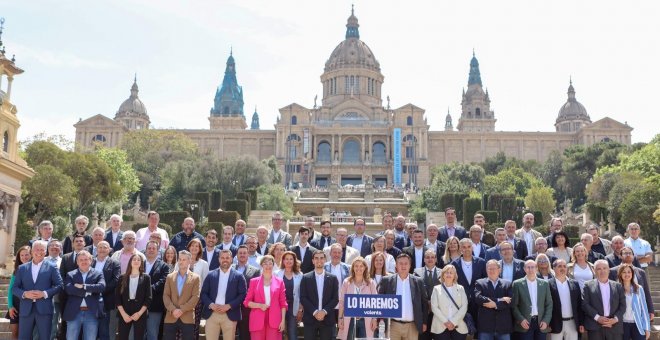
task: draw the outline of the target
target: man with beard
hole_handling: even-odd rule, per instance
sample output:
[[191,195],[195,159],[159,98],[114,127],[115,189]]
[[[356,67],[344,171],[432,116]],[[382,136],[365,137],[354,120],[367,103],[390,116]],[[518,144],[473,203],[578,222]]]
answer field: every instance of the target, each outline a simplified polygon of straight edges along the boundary
[[314,239],[309,242],[311,246],[317,249],[323,249],[337,242],[335,238],[331,236],[332,228],[332,224],[330,220],[325,220],[320,223],[321,227],[321,232],[319,237]]
[[445,208],[445,213],[446,225],[442,226],[439,231],[439,241],[446,242],[449,237],[454,236],[460,240],[466,237],[467,233],[464,228],[456,224],[456,216],[455,209],[451,207]]
[[205,244],[205,240],[203,236],[199,233],[195,231],[195,223],[193,218],[187,216],[184,220],[181,226],[182,231],[173,236],[169,244],[175,248],[177,252],[182,250],[186,250],[188,244],[192,239],[196,238],[200,240],[203,247]]

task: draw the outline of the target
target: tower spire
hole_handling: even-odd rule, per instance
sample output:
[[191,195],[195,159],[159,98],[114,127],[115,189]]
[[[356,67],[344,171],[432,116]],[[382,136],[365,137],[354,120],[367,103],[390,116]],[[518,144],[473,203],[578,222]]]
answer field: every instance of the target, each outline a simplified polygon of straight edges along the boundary
[[360,39],[359,32],[359,26],[357,17],[354,14],[354,5],[352,5],[351,10],[351,14],[348,19],[346,25],[347,29],[345,39],[354,38]]
[[470,63],[470,69],[468,82],[468,86],[475,84],[482,85],[482,83],[480,75],[479,64],[475,54],[474,48],[473,50],[473,56]]

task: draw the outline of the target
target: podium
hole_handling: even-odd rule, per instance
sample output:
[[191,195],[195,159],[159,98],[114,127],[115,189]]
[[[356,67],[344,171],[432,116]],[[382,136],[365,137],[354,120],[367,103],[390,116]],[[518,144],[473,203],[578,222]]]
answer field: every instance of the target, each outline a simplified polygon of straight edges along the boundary
[[[371,294],[346,294],[344,298],[344,316],[355,318],[375,318],[382,319],[385,323],[384,332],[382,331],[379,322],[379,331],[378,338],[371,339],[389,339],[390,318],[401,318],[402,312],[402,299],[401,295]],[[355,340],[368,340],[365,338],[361,338],[355,337]],[[369,327],[369,325],[364,326]]]

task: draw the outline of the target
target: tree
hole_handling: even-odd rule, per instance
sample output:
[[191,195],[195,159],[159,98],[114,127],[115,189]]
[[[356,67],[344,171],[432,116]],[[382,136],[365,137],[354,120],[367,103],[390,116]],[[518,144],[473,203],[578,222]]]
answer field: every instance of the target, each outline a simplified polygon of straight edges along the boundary
[[486,158],[486,160],[480,164],[484,170],[486,175],[494,175],[506,169],[514,167],[518,167],[528,172],[535,173],[539,171],[541,165],[535,160],[528,160],[526,161],[518,159],[514,157],[507,157],[504,152],[499,151],[495,156]]
[[613,165],[609,165],[598,168],[596,176],[602,175],[606,173],[630,172],[639,174],[644,177],[648,181],[660,186],[660,134],[657,134],[651,142],[631,153],[623,153],[619,154],[620,163]]
[[542,182],[532,174],[518,167],[514,167],[502,171],[496,175],[490,175],[485,177],[484,194],[507,194],[522,198],[527,195],[527,191],[535,185],[541,186]]
[[556,203],[553,197],[554,192],[552,188],[544,185],[539,185],[534,185],[528,190],[524,200],[525,200],[525,204],[529,210],[534,211],[540,211],[543,217],[543,221],[549,220],[549,216],[555,209]]
[[34,215],[32,219],[35,225],[43,219],[49,218],[58,212],[70,208],[76,201],[76,196],[77,188],[72,178],[65,174],[59,169],[51,165],[44,164],[34,167],[35,175],[24,183],[23,198],[25,202],[25,207],[33,207],[34,211]]
[[85,154],[70,152],[67,156],[67,162],[64,166],[64,171],[73,179],[77,189],[76,197],[77,201],[75,209],[76,213],[80,214],[94,202],[105,201],[114,201],[120,199],[123,193],[116,175],[114,171],[103,161],[93,154]]
[[286,194],[284,189],[281,184],[268,184],[266,185],[262,185],[257,188],[258,192],[258,209],[263,210],[278,210],[282,212],[286,218],[293,216],[293,204],[290,198]]
[[109,166],[115,173],[120,186],[122,190],[122,196],[121,200],[124,204],[128,198],[128,196],[136,192],[140,189],[140,182],[136,172],[132,165],[128,160],[127,154],[125,150],[113,148],[97,148],[95,154]]
[[279,169],[276,157],[274,155],[266,159],[262,160],[262,162],[268,166],[268,167],[272,172],[273,181],[271,182],[274,184],[281,184],[282,182],[282,174],[280,170]]
[[558,202],[563,202],[565,199],[565,194],[562,188],[559,184],[559,180],[563,174],[562,166],[564,160],[561,153],[557,150],[553,150],[550,154],[547,160],[541,165],[538,173],[541,180],[547,185],[553,188],[556,197]]
[[660,235],[660,223],[657,223],[653,217],[653,215],[660,203],[660,188],[656,185],[652,183],[644,182],[634,190],[627,195],[621,204],[621,221],[625,224],[632,222],[638,223],[641,227],[644,234],[644,238],[650,241],[655,240],[657,235]]

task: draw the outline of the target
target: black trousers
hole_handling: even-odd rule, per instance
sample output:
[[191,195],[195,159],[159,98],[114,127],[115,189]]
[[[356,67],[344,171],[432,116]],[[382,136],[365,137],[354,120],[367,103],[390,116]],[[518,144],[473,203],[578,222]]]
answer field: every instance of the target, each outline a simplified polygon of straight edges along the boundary
[[333,339],[333,326],[329,326],[321,323],[321,322],[316,321],[311,324],[304,323],[304,339],[312,339],[329,340]]
[[163,339],[168,340],[172,340],[176,339],[177,331],[181,331],[182,339],[194,339],[194,324],[187,324],[183,323],[179,318],[175,323],[165,323],[163,327]]
[[465,340],[467,336],[467,334],[462,334],[458,332],[455,330],[450,331],[446,329],[445,331],[439,334],[433,334],[433,339],[436,340]]
[[[133,321],[129,323],[126,323],[118,311],[118,335],[116,339],[121,340],[128,340],[131,328],[133,327],[134,339],[144,339],[146,332],[147,320],[148,316],[148,312],[145,312],[137,321]],[[141,309],[143,305],[134,300],[129,300],[122,305],[125,311],[128,315],[132,315]]]
[[239,337],[237,337],[241,340],[251,340],[249,326],[249,321],[250,309],[246,307],[241,304],[242,319],[237,323],[237,328],[239,333]]

